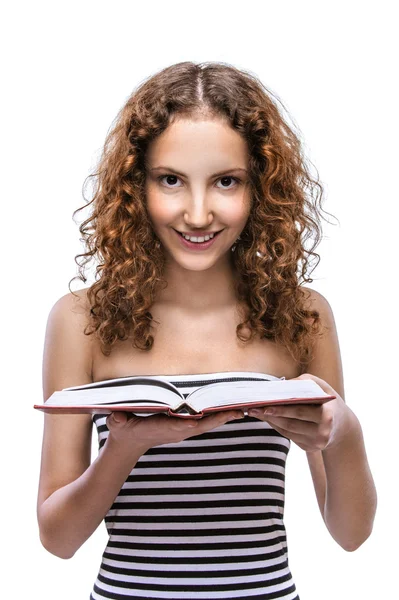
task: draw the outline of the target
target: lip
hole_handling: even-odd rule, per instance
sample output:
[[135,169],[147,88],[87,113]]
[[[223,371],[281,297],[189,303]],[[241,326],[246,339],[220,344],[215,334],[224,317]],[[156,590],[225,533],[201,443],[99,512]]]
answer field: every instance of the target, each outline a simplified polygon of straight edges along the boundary
[[[174,230],[181,243],[185,248],[196,251],[206,250],[215,243],[216,239],[218,238],[218,234],[222,232],[223,230],[216,232],[213,238],[207,241],[201,242],[191,242],[187,240],[176,230]],[[198,237],[202,237],[199,234]]]
[[[203,237],[207,235],[214,234],[221,232],[223,230],[219,230],[215,231],[206,231],[188,232],[184,231],[178,233],[185,233],[183,234],[188,235],[191,237]],[[179,230],[174,230],[177,231]]]

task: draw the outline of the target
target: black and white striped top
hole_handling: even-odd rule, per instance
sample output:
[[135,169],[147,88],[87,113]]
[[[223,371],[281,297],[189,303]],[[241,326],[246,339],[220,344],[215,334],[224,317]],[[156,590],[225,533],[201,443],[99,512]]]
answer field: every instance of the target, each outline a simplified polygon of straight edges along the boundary
[[[177,443],[166,444],[149,449],[139,460],[130,474],[105,518],[109,538],[89,600],[111,599],[116,600],[234,600],[239,599],[270,600],[274,599],[299,600],[288,563],[286,534],[283,521],[285,482],[285,465],[291,441],[274,430],[268,423],[247,416],[241,420],[229,422],[211,431]],[[229,372],[160,376],[182,390],[184,396],[202,385],[219,381],[274,380],[279,378],[266,374],[261,378],[257,372]],[[98,429],[100,452],[108,434],[105,415],[94,415],[93,419]]]

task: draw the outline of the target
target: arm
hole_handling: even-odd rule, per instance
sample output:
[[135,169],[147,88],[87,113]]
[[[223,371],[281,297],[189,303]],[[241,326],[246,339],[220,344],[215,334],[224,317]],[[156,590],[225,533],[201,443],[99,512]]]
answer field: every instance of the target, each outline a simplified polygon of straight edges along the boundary
[[[120,450],[119,446],[112,447],[108,440],[98,457],[91,465],[86,461],[82,461],[83,454],[87,454],[85,438],[89,438],[87,424],[80,419],[79,423],[70,423],[62,416],[63,424],[46,423],[45,428],[49,434],[45,436],[43,449],[42,472],[38,502],[38,516],[41,542],[48,551],[61,558],[71,558],[79,548],[97,528],[110,508],[133,467],[142,453],[137,449],[137,453],[128,455]],[[71,442],[52,445],[60,450],[59,456],[64,456],[62,450],[66,448],[69,452],[68,458],[51,460],[47,456],[51,443],[50,439],[56,436],[64,437],[75,440],[75,449],[71,452]],[[60,467],[57,478],[53,477],[55,490],[51,492],[48,473],[54,474],[57,469],[56,464]],[[46,415],[47,421],[53,419],[54,415]],[[62,418],[55,415],[56,420]]]
[[[90,466],[92,420],[90,415],[51,415],[45,414],[41,469],[39,486],[37,510],[40,538],[45,548],[59,557],[69,558],[95,530],[110,507],[120,488],[140,454],[132,455],[129,461],[122,460],[115,448],[104,447],[100,456]],[[43,363],[43,386],[45,400],[57,389],[92,382],[92,336],[84,336],[83,331],[86,324],[83,293],[78,293],[82,301],[77,302],[72,294],[65,295],[55,304],[50,313],[46,330]]]
[[[325,523],[333,538],[347,551],[356,550],[369,536],[372,530],[377,504],[376,490],[368,463],[361,426],[355,414],[347,407],[345,426],[342,429],[343,436],[325,449],[306,453],[320,510]],[[345,400],[342,366],[337,332],[333,313],[327,300],[315,290],[311,290],[313,305],[319,312],[322,322],[328,328],[322,337],[317,339],[313,360],[307,367],[307,372],[323,379]]]
[[322,323],[326,328],[321,336],[316,339],[313,359],[307,366],[307,372],[296,379],[314,379],[326,393],[337,397],[322,405],[278,406],[270,408],[248,411],[249,415],[268,421],[275,430],[295,442],[300,448],[306,451],[320,510],[327,528],[335,540],[345,549],[349,551],[357,549],[371,533],[376,510],[377,498],[374,484],[367,459],[361,427],[354,413],[345,403],[342,368],[337,334],[331,309],[324,297],[310,289],[313,307],[319,310]]
[[[121,488],[140,456],[153,446],[168,443],[178,442],[191,436],[206,432],[234,418],[242,418],[242,411],[226,411],[204,418],[199,421],[156,415],[149,417],[127,417],[126,413],[112,413],[107,419],[109,435],[97,459],[90,465],[90,457],[92,423],[90,415],[45,415],[41,467],[37,507],[37,512],[41,542],[48,551],[62,558],[70,558],[97,528],[113,503]],[[54,391],[68,387],[92,382],[92,352],[93,336],[85,336],[83,331],[87,323],[85,315],[83,290],[81,290],[81,302],[77,303],[72,293],[64,296],[55,304],[50,313],[46,331],[43,364],[43,390],[45,401]]]

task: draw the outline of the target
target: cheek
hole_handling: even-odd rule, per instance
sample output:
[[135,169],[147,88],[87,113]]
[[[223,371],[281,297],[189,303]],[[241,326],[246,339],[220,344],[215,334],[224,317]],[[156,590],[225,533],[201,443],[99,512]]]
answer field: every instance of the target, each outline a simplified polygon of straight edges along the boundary
[[173,214],[172,207],[165,200],[164,196],[155,192],[151,191],[146,194],[147,208],[151,219],[154,223],[154,225],[158,223],[163,224],[169,222]]
[[220,207],[219,215],[221,219],[228,223],[230,227],[242,227],[243,222],[246,222],[250,214],[250,206],[246,198],[242,198],[238,199],[234,199],[234,203],[233,201],[223,203]]

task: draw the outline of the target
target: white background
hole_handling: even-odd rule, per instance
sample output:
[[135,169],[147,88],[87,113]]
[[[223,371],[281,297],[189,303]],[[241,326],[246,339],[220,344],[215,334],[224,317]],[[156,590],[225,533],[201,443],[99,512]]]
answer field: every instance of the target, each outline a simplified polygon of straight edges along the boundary
[[[42,600],[88,600],[107,539],[103,524],[71,560],[60,560],[40,546],[35,511],[43,416],[31,406],[42,399],[41,366],[45,325],[50,308],[58,298],[68,292],[67,282],[76,274],[75,255],[81,251],[78,229],[71,212],[83,204],[82,184],[95,163],[109,127],[129,95],[143,79],[169,65],[181,61],[223,61],[254,73],[281,98],[303,134],[308,155],[316,166],[326,190],[324,208],[338,218],[331,227],[324,223],[324,239],[317,249],[322,261],[312,274],[314,287],[328,299],[335,315],[343,360],[346,400],[362,424],[370,465],[377,485],[379,502],[373,535],[354,553],[345,552],[328,533],[319,513],[305,453],[293,443],[287,464],[286,517],[290,565],[301,600],[372,599],[397,597],[397,485],[398,369],[398,302],[394,290],[397,283],[398,198],[397,161],[398,122],[395,83],[397,21],[393,19],[394,2],[203,2],[196,4],[173,2],[14,2],[3,12],[1,29],[2,83],[1,107],[2,225],[2,381],[2,519],[3,584],[12,583],[12,598],[38,597]],[[84,286],[78,279],[72,289]]]

